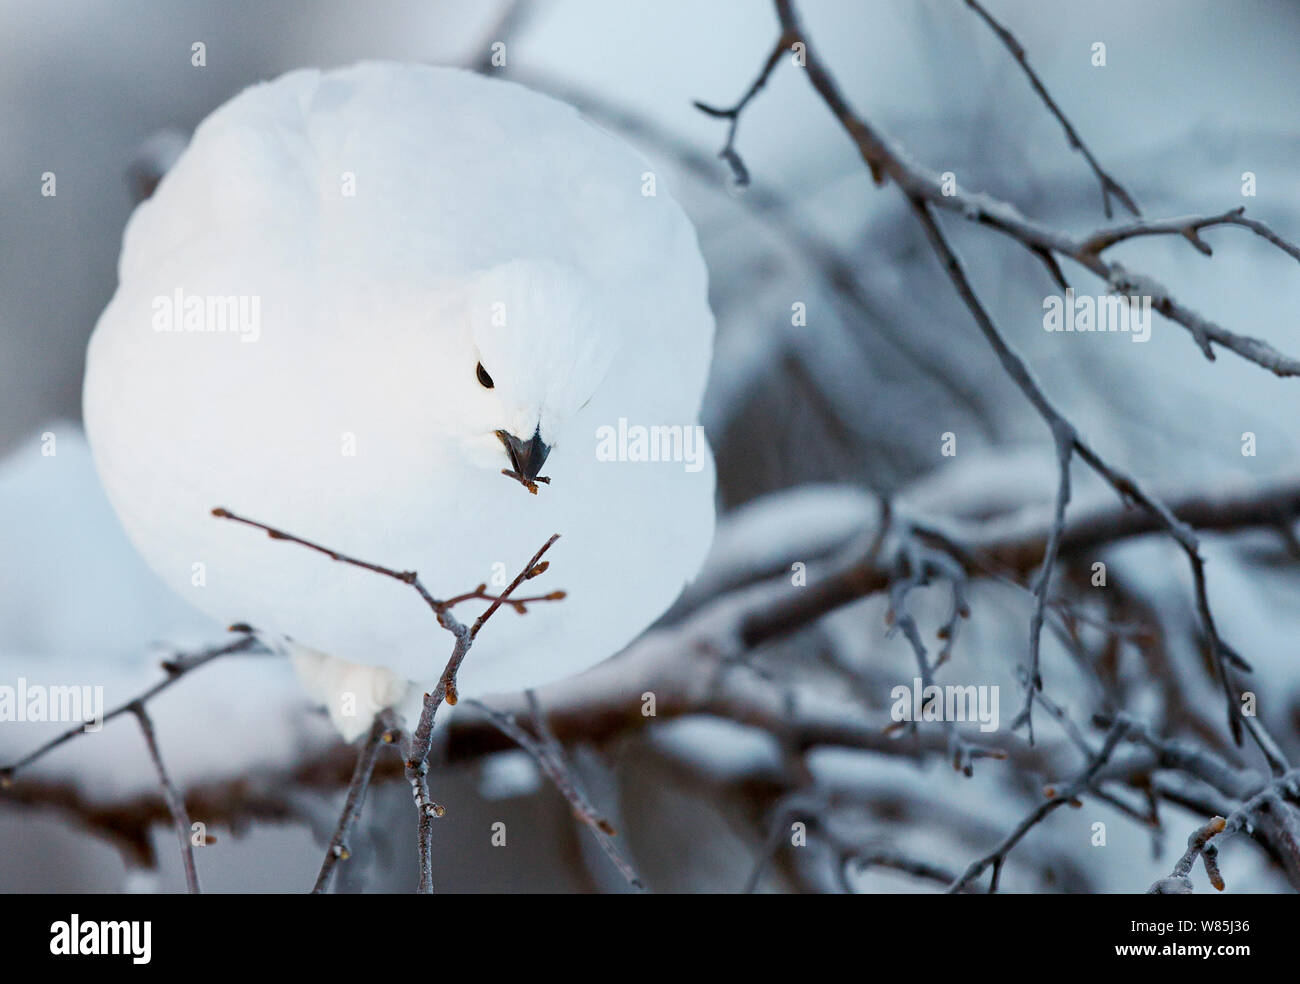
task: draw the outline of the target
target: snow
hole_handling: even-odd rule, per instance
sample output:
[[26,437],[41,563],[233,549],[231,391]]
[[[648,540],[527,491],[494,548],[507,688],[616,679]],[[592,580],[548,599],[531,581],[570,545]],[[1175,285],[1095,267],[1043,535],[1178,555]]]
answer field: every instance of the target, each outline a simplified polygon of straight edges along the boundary
[[[85,440],[78,428],[55,424],[24,442],[0,466],[0,557],[0,626],[0,686],[16,686],[19,675],[31,684],[102,687],[105,710],[127,701],[164,677],[159,663],[179,649],[199,649],[227,641],[223,627],[175,597],[144,564],[125,537],[100,488]],[[171,776],[180,784],[237,777],[263,767],[284,767],[329,738],[284,659],[265,656],[228,657],[183,679],[149,704]],[[105,802],[156,789],[156,777],[134,720],[126,716],[61,747],[25,769],[22,775],[73,782],[89,800]],[[0,761],[10,763],[68,727],[68,723],[0,722]]]

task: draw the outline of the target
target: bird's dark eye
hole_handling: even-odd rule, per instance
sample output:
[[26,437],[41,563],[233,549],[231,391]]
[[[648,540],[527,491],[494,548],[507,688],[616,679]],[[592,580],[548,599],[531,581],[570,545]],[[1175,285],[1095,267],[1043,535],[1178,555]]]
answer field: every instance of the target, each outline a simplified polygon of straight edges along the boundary
[[478,381],[486,388],[490,389],[494,387],[494,382],[492,378],[480,362],[477,366],[476,373]]

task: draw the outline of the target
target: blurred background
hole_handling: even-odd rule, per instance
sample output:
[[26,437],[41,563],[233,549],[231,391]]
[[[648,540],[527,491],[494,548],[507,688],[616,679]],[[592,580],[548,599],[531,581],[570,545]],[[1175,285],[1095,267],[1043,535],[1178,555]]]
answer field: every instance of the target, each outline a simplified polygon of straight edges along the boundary
[[[742,118],[736,144],[754,180],[741,190],[718,155],[727,127],[691,104],[732,105],[752,82],[780,31],[770,5],[753,2],[250,2],[0,2],[0,646],[0,679],[103,675],[111,703],[157,680],[159,653],[219,640],[221,630],[171,596],[133,554],[100,491],[78,427],[85,341],[113,290],[121,231],[152,168],[165,163],[201,119],[247,85],[294,68],[381,58],[479,67],[502,40],[507,64],[484,69],[559,96],[638,147],[694,220],[709,267],[718,341],[703,419],[718,460],[722,530],[702,584],[664,622],[667,630],[727,588],[822,558],[874,523],[882,496],[939,518],[986,521],[1033,513],[1051,503],[1057,474],[1049,433],[989,350],[896,190],[873,186],[854,147],[787,58]],[[980,761],[969,779],[905,734],[894,751],[829,742],[793,748],[769,728],[703,711],[569,742],[575,765],[652,891],[930,891],[988,851],[1079,761],[1062,729],[1040,714],[1036,746],[1003,734],[1007,761]],[[1300,8],[1284,0],[1043,3],[988,0],[1093,152],[1151,217],[1218,213],[1240,205],[1292,241],[1300,239]],[[1043,332],[1043,299],[1056,290],[1041,263],[987,228],[946,222],[981,297],[1048,393],[1105,456],[1159,490],[1247,489],[1300,480],[1300,387],[1225,352],[1207,362],[1184,329],[1156,318],[1150,342]],[[810,38],[856,109],[924,166],[1079,236],[1106,225],[1096,182],[998,39],[960,0],[806,0],[798,6]],[[351,761],[279,661],[245,656],[207,667],[152,704],[169,766],[216,840],[197,854],[206,890],[288,892],[311,887]],[[0,800],[0,891],[180,890],[184,886],[171,829],[138,820],[156,782],[137,730],[120,722],[49,755]],[[1083,727],[1099,705],[1095,676],[1162,734],[1193,738],[1240,767],[1261,767],[1252,749],[1232,746],[1200,647],[1186,566],[1168,540],[1146,536],[1106,548],[1111,585],[1078,649],[1045,637],[1046,688]],[[621,879],[522,752],[454,749],[433,784],[448,813],[437,825],[437,887],[454,891],[619,891]],[[1015,849],[1001,876],[1004,891],[1138,892],[1169,871],[1213,796],[1169,795],[1153,828],[1141,782],[1054,814]],[[1224,636],[1252,663],[1262,719],[1286,752],[1300,753],[1300,566],[1276,529],[1207,537],[1210,598]],[[1126,242],[1112,255],[1166,285],[1181,302],[1229,328],[1299,353],[1300,270],[1292,259],[1242,229],[1210,230],[1211,259],[1175,236]],[[866,598],[754,653],[743,670],[784,691],[832,702],[884,733],[893,685],[912,683],[912,650],[886,623],[887,597]],[[1000,686],[1004,732],[1020,700],[1030,607],[1025,590],[987,578],[970,585],[971,610],[939,682]],[[406,784],[388,779],[374,788],[340,890],[407,891],[414,886],[414,826]],[[1223,857],[1229,892],[1292,891],[1278,860],[1241,837]],[[929,639],[947,617],[947,588],[919,587],[908,603]],[[0,764],[48,738],[50,726],[0,722]],[[864,861],[872,852],[926,860],[941,876]],[[1055,593],[1085,596],[1088,564],[1061,570]],[[807,848],[786,848],[789,818],[817,815]],[[1106,497],[1076,466],[1076,500]],[[511,831],[506,849],[489,843],[495,821]],[[40,194],[43,173],[57,175],[57,197]],[[192,43],[206,45],[206,66],[191,65]],[[1104,287],[1069,269],[1081,293]],[[1257,195],[1242,197],[1243,172],[1255,174]],[[806,305],[807,325],[791,324],[793,303]],[[1242,455],[1243,433],[1256,434],[1257,454]],[[943,434],[955,434],[957,455],[941,455]]]

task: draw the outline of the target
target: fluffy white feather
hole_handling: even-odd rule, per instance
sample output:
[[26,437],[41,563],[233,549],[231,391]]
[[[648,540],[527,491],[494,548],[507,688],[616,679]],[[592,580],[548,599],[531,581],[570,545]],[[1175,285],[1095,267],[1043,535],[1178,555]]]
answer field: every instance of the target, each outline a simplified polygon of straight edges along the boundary
[[[562,534],[538,590],[566,589],[566,600],[498,614],[464,665],[459,687],[471,694],[536,686],[579,671],[619,650],[663,611],[701,564],[713,530],[713,466],[706,447],[698,472],[680,462],[604,461],[597,457],[597,429],[605,425],[691,426],[696,423],[713,341],[705,270],[690,223],[661,183],[646,195],[651,165],[565,105],[515,85],[445,68],[366,63],[334,72],[298,71],[245,91],[202,122],[183,156],[126,228],[117,290],[90,343],[84,397],[88,433],[104,486],[129,535],[151,566],[179,593],[222,621],[248,621],[273,641],[290,639],[299,671],[348,736],[367,727],[369,707],[402,699],[406,682],[437,679],[452,641],[409,587],[210,516],[218,505],[366,560],[418,572],[433,594],[446,597],[512,576],[552,533]],[[260,318],[241,331],[160,330],[177,290],[183,298],[240,297]],[[511,462],[498,430],[551,445],[538,495],[500,474]],[[356,715],[341,714],[343,692],[360,697]],[[373,677],[336,661],[381,668]]]

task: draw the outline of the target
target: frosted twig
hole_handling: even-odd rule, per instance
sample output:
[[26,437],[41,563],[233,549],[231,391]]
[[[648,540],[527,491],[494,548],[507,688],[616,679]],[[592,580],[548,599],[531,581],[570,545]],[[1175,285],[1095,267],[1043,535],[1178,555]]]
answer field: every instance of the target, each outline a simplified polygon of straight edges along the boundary
[[[1058,448],[1065,442],[1125,500],[1135,502],[1152,514],[1183,549],[1193,573],[1198,614],[1223,689],[1229,727],[1236,741],[1241,742],[1240,712],[1234,699],[1230,665],[1242,666],[1245,662],[1221,639],[1209,607],[1198,540],[1192,530],[1174,516],[1167,506],[1144,491],[1135,479],[1114,468],[1081,439],[1072,424],[1053,406],[1034,380],[1022,358],[1007,343],[978,298],[957,257],[932,213],[932,208],[959,209],[1017,237],[1029,247],[1064,252],[1085,263],[1102,264],[1105,276],[1133,281],[1121,268],[1107,268],[1096,255],[1082,254],[1077,245],[1049,232],[1050,244],[1009,205],[964,201],[954,204],[954,195],[944,194],[937,181],[908,162],[851,109],[831,74],[819,61],[799,23],[791,0],[775,0],[783,38],[795,37],[805,45],[807,79],[853,140],[878,183],[886,176],[892,178],[906,196],[950,279],[1009,375],[1049,425]],[[1273,356],[1263,357],[1264,342],[1249,340],[1233,349],[1278,372],[1282,367]],[[1214,327],[1198,321],[1193,329],[1208,355]],[[1152,301],[1157,310],[1167,313],[1172,303],[1165,294]],[[1058,492],[1058,514],[1062,514],[1069,485],[1063,482]],[[1300,361],[1279,374],[1300,373]],[[1044,557],[1045,575],[1055,557]]]
[[[296,544],[324,555],[337,562],[367,570],[412,586],[434,613],[438,614],[457,604],[470,600],[485,600],[493,602],[493,610],[505,600],[504,596],[495,596],[486,592],[486,584],[479,584],[475,590],[443,600],[435,598],[426,588],[415,571],[402,571],[346,555],[327,547],[261,522],[244,517],[219,506],[211,511],[214,517],[228,520],[264,531],[269,538]],[[522,615],[527,603],[562,600],[566,592],[558,591],[546,595],[515,599],[509,602]]]
[[[911,646],[916,659],[924,691],[933,685],[933,671],[939,664],[939,659],[932,665],[915,619],[907,609],[906,598],[913,588],[926,583],[932,572],[947,572],[954,586],[954,611],[941,631],[947,631],[943,652],[948,652],[956,620],[967,615],[958,585],[965,573],[953,562],[939,559],[940,555],[933,555],[906,538],[896,556],[889,586],[890,601],[887,615],[894,629],[900,630]],[[975,760],[982,758],[1002,759],[1006,756],[1003,751],[967,741],[958,731],[952,721],[945,716],[942,723],[948,740],[948,751],[953,767],[968,777],[973,774]],[[910,725],[914,731],[918,725],[914,720]]]
[[1034,693],[1043,689],[1040,667],[1041,638],[1049,587],[1066,520],[1066,511],[1070,496],[1070,468],[1076,435],[1072,426],[1060,418],[1049,419],[1056,453],[1059,477],[1053,519],[1039,572],[1032,586],[1034,605],[1030,625],[1030,659],[1025,681],[1026,689],[1025,703],[1012,725],[1013,731],[1021,722],[1026,726],[1029,742],[1033,743],[1032,707]]
[[1274,777],[1281,777],[1290,771],[1290,763],[1275,741],[1268,733],[1256,717],[1243,715],[1242,720],[1248,733],[1260,750],[1269,766],[1271,772]]
[[1300,360],[1285,355],[1258,338],[1240,335],[1216,324],[1177,302],[1167,290],[1150,277],[1128,271],[1118,263],[1109,263],[1069,235],[1025,218],[1014,206],[985,195],[946,186],[937,175],[916,165],[887,139],[853,111],[832,75],[820,62],[798,20],[792,0],[775,0],[783,38],[792,37],[805,44],[805,74],[829,109],[850,136],[877,184],[892,179],[911,202],[923,202],[993,229],[1016,240],[1040,260],[1047,262],[1058,285],[1066,283],[1052,254],[1069,258],[1101,278],[1110,290],[1120,294],[1139,293],[1151,296],[1154,310],[1187,329],[1208,359],[1215,359],[1214,345],[1219,345],[1279,376],[1300,375]]
[[1227,823],[1224,817],[1217,815],[1189,836],[1187,849],[1175,866],[1171,875],[1154,883],[1147,894],[1191,894],[1193,890],[1189,875],[1197,857],[1201,858],[1211,883],[1217,890],[1222,891],[1225,885],[1217,865],[1217,847],[1211,843],[1212,838],[1224,831]]

